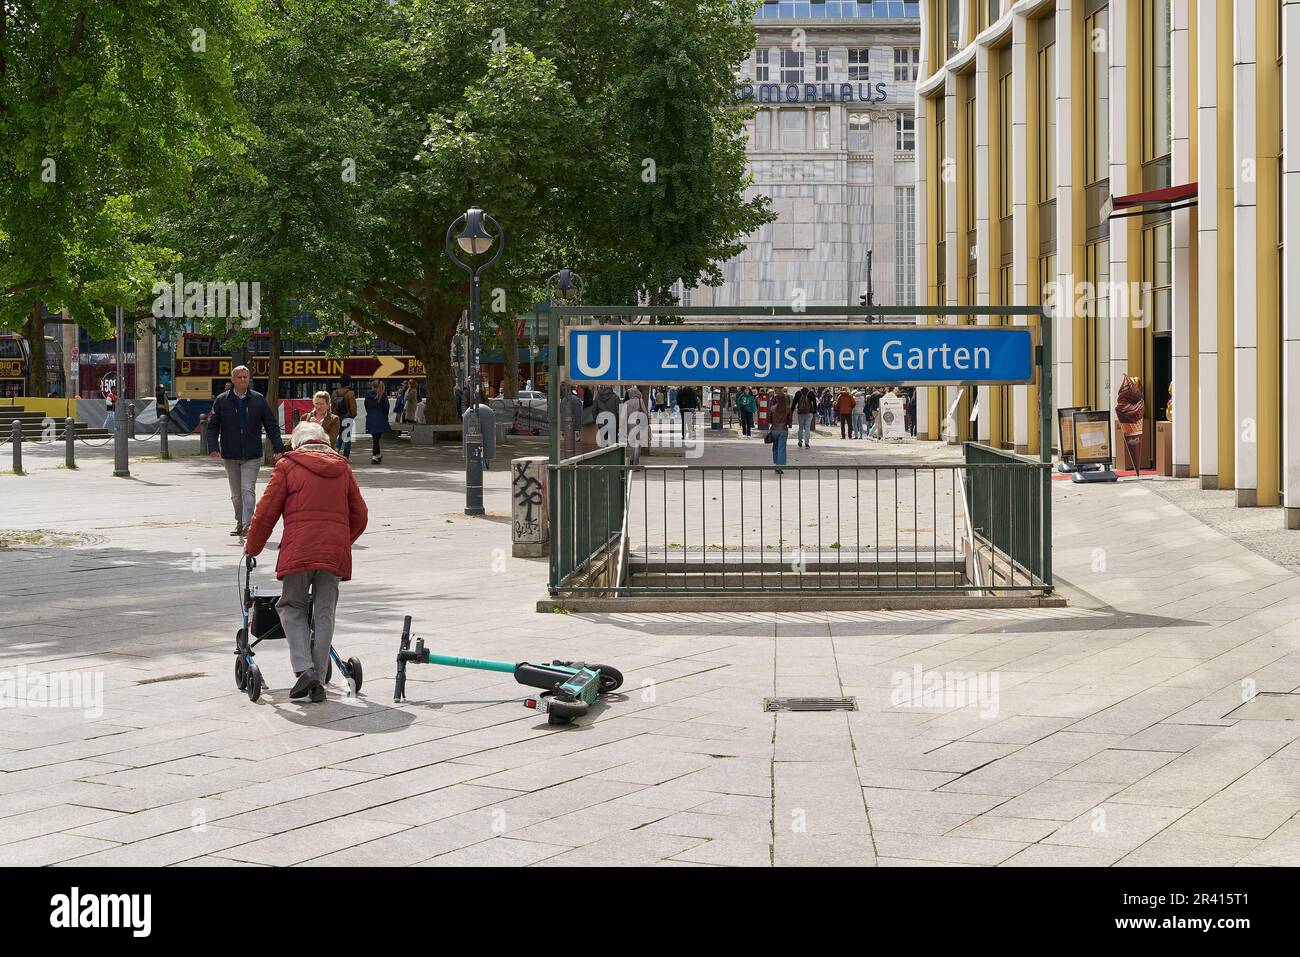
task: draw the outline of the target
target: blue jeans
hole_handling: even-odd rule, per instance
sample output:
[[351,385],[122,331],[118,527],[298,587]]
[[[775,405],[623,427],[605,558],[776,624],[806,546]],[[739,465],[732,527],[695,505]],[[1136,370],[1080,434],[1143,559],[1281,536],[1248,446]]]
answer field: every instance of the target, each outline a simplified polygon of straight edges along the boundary
[[798,441],[806,445],[810,443],[810,430],[813,417],[813,413],[797,413],[798,427]]
[[788,437],[788,429],[771,429],[769,434],[772,436],[772,453],[774,466],[784,466],[787,462],[787,456],[786,456]]
[[861,413],[855,412],[852,419],[852,430],[854,438],[863,438],[865,414]]

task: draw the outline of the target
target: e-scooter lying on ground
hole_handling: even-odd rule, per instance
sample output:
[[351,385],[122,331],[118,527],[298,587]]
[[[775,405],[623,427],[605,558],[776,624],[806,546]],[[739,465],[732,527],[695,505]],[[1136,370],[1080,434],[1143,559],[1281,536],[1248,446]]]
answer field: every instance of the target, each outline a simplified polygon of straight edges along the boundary
[[423,638],[416,638],[413,648],[411,642],[411,617],[406,615],[397,660],[394,702],[400,702],[405,698],[406,664],[430,664],[511,673],[519,683],[542,690],[541,694],[525,700],[526,707],[547,713],[549,724],[568,724],[572,719],[584,716],[600,695],[610,693],[621,686],[624,677],[618,670],[606,665],[556,660],[549,664],[537,664],[526,662],[512,663],[436,654],[425,649]]
[[[267,591],[251,584],[251,573],[257,563],[254,556],[245,556],[243,567],[245,573],[240,587],[243,627],[237,632],[235,654],[235,678],[237,688],[246,693],[251,701],[256,702],[263,689],[263,677],[254,659],[253,647],[265,640],[284,638],[285,636],[276,607],[280,596],[279,591]],[[361,688],[363,677],[361,661],[354,657],[343,661],[332,645],[324,681],[328,685],[335,664],[348,683],[348,697],[355,696]]]

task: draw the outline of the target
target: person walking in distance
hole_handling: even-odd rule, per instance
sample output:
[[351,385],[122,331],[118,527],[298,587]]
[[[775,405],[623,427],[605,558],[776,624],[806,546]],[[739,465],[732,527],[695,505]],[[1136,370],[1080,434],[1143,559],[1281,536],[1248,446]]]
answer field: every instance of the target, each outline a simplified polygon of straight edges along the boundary
[[330,394],[322,390],[315,393],[313,397],[313,410],[306,415],[302,421],[311,422],[321,425],[328,437],[332,448],[336,445],[341,426],[340,419],[330,409]]
[[291,435],[292,452],[279,458],[265,492],[256,507],[244,552],[252,557],[260,554],[277,522],[283,518],[283,531],[275,573],[283,586],[277,609],[289,648],[291,664],[297,678],[289,698],[308,696],[313,703],[325,701],[324,677],[327,673],[340,582],[351,579],[353,545],[366,528],[369,513],[347,461],[330,447],[328,436],[318,423],[301,422]]
[[280,431],[271,407],[261,394],[250,388],[250,370],[242,364],[233,370],[231,376],[232,388],[215,399],[208,422],[207,438],[210,457],[222,459],[228,478],[236,525],[230,536],[244,537],[252,519],[256,497],[256,482],[262,459],[262,432],[271,442],[277,461],[284,452]]
[[742,426],[742,433],[746,438],[751,436],[757,409],[757,403],[750,387],[745,385],[737,399],[736,403]]
[[115,418],[116,394],[115,390],[110,388],[105,397],[106,405],[106,417],[104,422],[103,429],[111,433],[115,428]]
[[782,468],[787,462],[788,433],[791,426],[792,410],[790,397],[786,393],[785,388],[781,387],[774,400],[769,404],[768,417],[769,428],[765,441],[772,445],[772,458],[778,474],[783,474]]
[[377,378],[370,381],[370,391],[365,400],[366,419],[365,423],[367,432],[372,438],[372,464],[382,464],[381,437],[390,430],[389,417],[389,400],[385,393],[384,383]]
[[852,418],[854,409],[854,398],[848,387],[844,387],[835,401],[834,408],[839,421],[842,440],[851,437]]
[[677,406],[681,413],[682,440],[688,439],[688,433],[693,432],[693,421],[696,411],[699,407],[699,399],[693,387],[688,385],[681,388],[677,394]]
[[331,394],[331,410],[340,418],[340,430],[336,447],[345,458],[350,458],[353,430],[357,413],[357,404],[355,392],[351,389],[351,378],[345,373],[339,377],[339,385]]
[[858,389],[853,395],[853,404],[851,437],[855,439],[863,439],[864,430],[866,399],[862,390]]
[[800,447],[809,448],[812,422],[816,407],[816,394],[810,389],[805,388],[796,393],[794,404],[794,412],[797,416],[798,426],[798,443]]
[[639,466],[641,447],[645,444],[649,429],[645,403],[639,387],[631,386],[627,390],[623,405],[626,427],[626,440],[628,448],[628,465]]

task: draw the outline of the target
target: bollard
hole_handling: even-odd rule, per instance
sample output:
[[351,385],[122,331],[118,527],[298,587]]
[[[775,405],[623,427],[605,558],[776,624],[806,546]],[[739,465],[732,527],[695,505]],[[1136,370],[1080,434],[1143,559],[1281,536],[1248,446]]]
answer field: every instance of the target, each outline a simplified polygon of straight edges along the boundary
[[758,429],[763,430],[768,430],[768,393],[765,391],[761,391],[758,396]]
[[169,416],[163,415],[159,421],[160,455],[162,459],[167,460],[171,458],[169,451]]
[[711,393],[710,416],[712,429],[719,430],[722,428],[722,415],[721,392],[720,388],[714,388]]
[[205,455],[209,454],[207,433],[208,435],[208,423],[210,413],[204,412],[200,417],[200,454]]
[[75,456],[75,443],[76,439],[75,430],[75,420],[70,417],[64,419],[65,431],[65,466],[69,469],[76,469]]
[[22,442],[23,438],[22,425],[21,421],[16,419],[12,421],[11,430],[11,443],[13,447],[13,470],[15,474],[23,474],[22,455]]

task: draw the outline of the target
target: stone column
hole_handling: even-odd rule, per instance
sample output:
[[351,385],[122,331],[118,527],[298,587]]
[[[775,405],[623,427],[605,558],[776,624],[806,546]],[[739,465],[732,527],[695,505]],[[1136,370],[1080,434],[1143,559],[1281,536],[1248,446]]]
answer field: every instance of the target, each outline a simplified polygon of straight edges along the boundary
[[[1282,313],[1282,406],[1286,411],[1283,420],[1282,450],[1285,467],[1282,493],[1286,529],[1300,529],[1300,302],[1296,295],[1296,277],[1300,275],[1300,142],[1293,138],[1284,154],[1281,174],[1284,199],[1282,229],[1284,247],[1281,267],[1284,278]],[[1282,88],[1282,130],[1300,131],[1300,0],[1285,0],[1282,10],[1283,63]]]
[[[1220,40],[1218,26],[1220,0],[1197,0],[1196,22],[1197,32],[1196,58],[1198,219],[1196,241],[1198,262],[1203,266],[1197,270],[1198,395],[1198,436],[1201,488],[1219,488],[1220,422],[1225,413],[1221,406],[1219,350],[1230,348],[1230,342],[1219,342],[1219,312],[1223,294],[1219,278],[1221,270],[1228,268],[1220,254],[1222,242],[1219,213],[1225,185],[1220,160],[1221,144],[1218,93],[1221,78],[1218,70]],[[1233,419],[1229,410],[1226,419]]]
[[895,192],[896,180],[894,159],[896,140],[896,111],[872,111],[873,181],[873,227],[871,235],[875,300],[876,305],[892,305],[896,303],[896,244],[897,212],[895,206]]
[[513,459],[511,465],[512,489],[512,556],[517,557],[541,557],[546,555],[549,541],[549,517],[547,509],[547,456],[531,456]]
[[[1196,354],[1197,327],[1195,294],[1196,254],[1194,242],[1197,210],[1183,209],[1172,212],[1172,364],[1173,401],[1172,468],[1175,477],[1189,477],[1196,472],[1197,457],[1194,452],[1197,437],[1196,418],[1199,411],[1196,398],[1200,365]],[[1171,0],[1172,54],[1172,183],[1179,185],[1195,180],[1195,160],[1191,148],[1192,111],[1189,107],[1193,85],[1190,39],[1193,0]],[[1157,403],[1166,397],[1155,396]]]
[[[1032,54],[1028,42],[1029,25],[1025,17],[1018,14],[1014,16],[1012,55],[1014,81],[1012,85],[1013,241],[1013,281],[1015,306],[1025,306],[1031,304],[1031,289],[1037,282],[1033,267],[1037,257],[1031,247],[1031,215],[1037,223],[1037,210],[1030,202],[1031,180],[1029,158],[1032,147],[1029,130],[1029,93]],[[1029,451],[1030,419],[1028,386],[1018,385],[1013,387],[1013,439],[1015,451],[1022,454]],[[1015,318],[1015,325],[1028,325],[1027,316]]]
[[[1259,161],[1257,157],[1256,36],[1256,11],[1254,2],[1234,3],[1234,267],[1236,276],[1243,278],[1257,276],[1257,178]],[[1235,361],[1235,439],[1236,505],[1253,506],[1257,504],[1258,422],[1256,345],[1257,341],[1257,283],[1252,281],[1234,283]]]

